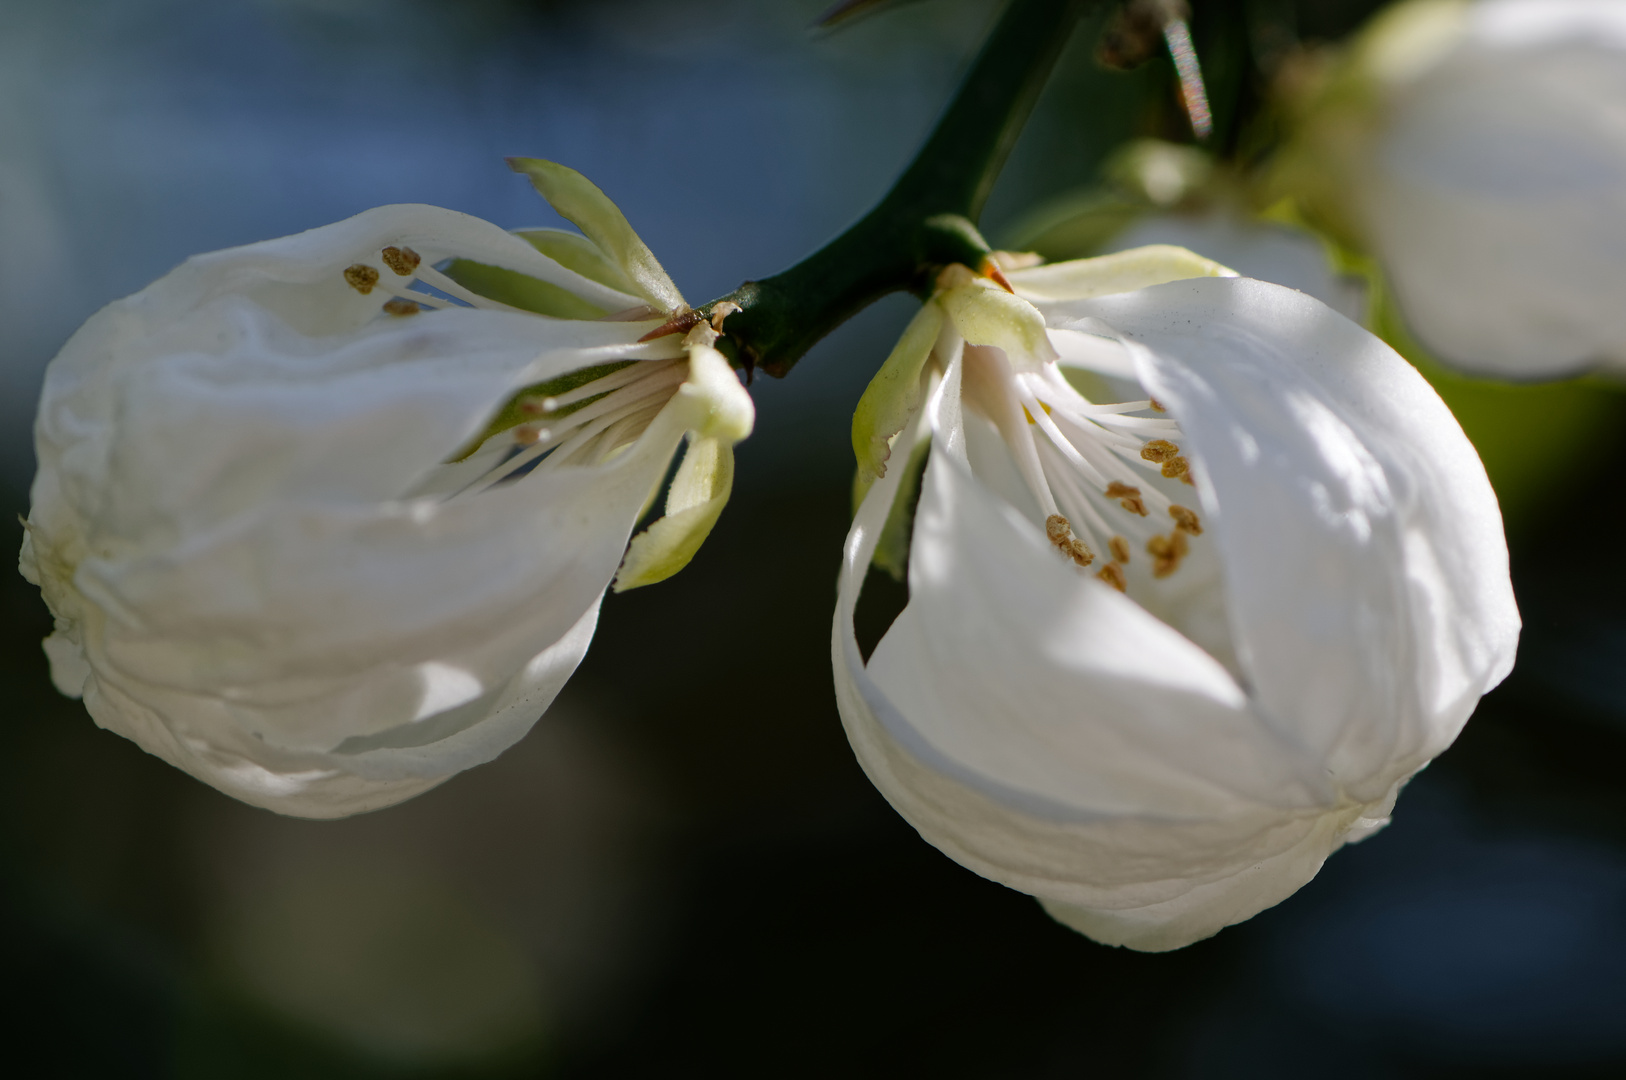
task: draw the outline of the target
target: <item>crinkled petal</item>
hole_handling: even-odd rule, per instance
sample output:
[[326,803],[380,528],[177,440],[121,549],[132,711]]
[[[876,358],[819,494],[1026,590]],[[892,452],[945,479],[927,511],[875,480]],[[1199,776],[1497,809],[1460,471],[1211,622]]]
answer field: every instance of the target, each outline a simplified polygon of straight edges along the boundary
[[[47,375],[36,434],[41,456],[60,472],[64,493],[110,534],[125,537],[153,528],[186,531],[294,490],[313,500],[376,501],[400,496],[472,437],[514,390],[533,382],[605,360],[676,354],[673,345],[636,345],[636,325],[550,320],[502,312],[459,310],[378,322],[347,334],[311,339],[243,298],[222,297],[165,331],[126,324],[120,302],[101,312],[73,337]],[[182,444],[208,453],[181,452]]]
[[176,687],[230,701],[238,722],[272,746],[329,750],[345,735],[369,735],[447,708],[419,670],[424,663],[452,663],[469,674],[470,697],[485,693],[522,666],[538,645],[561,638],[596,602],[614,573],[633,523],[683,435],[681,423],[659,418],[636,444],[607,464],[543,470],[451,502],[427,499],[367,506],[275,503],[164,547],[136,555],[89,555],[79,566],[74,581],[96,615],[86,620],[86,647],[94,666],[152,686]]
[[[493,759],[529,731],[582,660],[595,628],[599,605],[595,602],[570,630],[501,683],[456,708],[370,735],[350,738],[331,752],[279,748],[259,738],[231,702],[116,677],[93,679],[86,697],[86,707],[99,725],[127,737],[174,766],[251,805],[302,818],[337,818],[384,808],[425,792],[463,770]],[[425,686],[469,676],[449,664],[425,664],[415,674]]]

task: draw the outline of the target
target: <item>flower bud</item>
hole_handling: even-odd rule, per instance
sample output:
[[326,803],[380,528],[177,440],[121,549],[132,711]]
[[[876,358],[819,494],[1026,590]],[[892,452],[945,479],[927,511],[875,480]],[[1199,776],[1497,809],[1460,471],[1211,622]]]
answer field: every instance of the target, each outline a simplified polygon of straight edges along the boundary
[[1273,194],[1290,198],[1317,224],[1377,258],[1400,312],[1419,341],[1442,360],[1472,372],[1518,378],[1553,378],[1597,364],[1626,365],[1626,311],[1617,299],[1626,249],[1626,5],[1610,0],[1410,0],[1382,12],[1322,76],[1299,79],[1292,136],[1272,171]]

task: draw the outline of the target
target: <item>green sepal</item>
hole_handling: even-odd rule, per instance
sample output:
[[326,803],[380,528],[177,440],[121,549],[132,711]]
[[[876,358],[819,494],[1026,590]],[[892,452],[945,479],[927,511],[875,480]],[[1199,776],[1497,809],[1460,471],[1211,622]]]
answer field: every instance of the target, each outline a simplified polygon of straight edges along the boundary
[[693,436],[668,492],[665,515],[632,539],[612,587],[618,592],[664,581],[686,567],[710,534],[729,499],[734,472],[734,458],[731,440]]
[[980,278],[944,291],[936,299],[967,344],[1001,348],[1017,370],[1057,359],[1048,336],[1043,316],[1031,303],[996,287]]
[[632,228],[624,215],[604,192],[578,172],[560,164],[536,158],[509,158],[509,167],[527,176],[537,190],[559,214],[577,226],[625,275],[637,292],[660,311],[670,313],[687,309],[688,305],[651,251]]
[[515,234],[564,267],[617,291],[637,295],[637,287],[594,242],[581,234],[559,229],[537,228],[514,230]]
[[851,437],[861,480],[866,486],[876,478],[884,475],[890,451],[889,441],[906,426],[920,404],[922,394],[921,373],[941,330],[944,319],[941,309],[929,302],[911,320],[899,341],[870,382],[855,409]]
[[565,289],[522,273],[466,259],[455,259],[442,270],[448,277],[483,297],[549,317],[588,320],[601,318],[608,313]]

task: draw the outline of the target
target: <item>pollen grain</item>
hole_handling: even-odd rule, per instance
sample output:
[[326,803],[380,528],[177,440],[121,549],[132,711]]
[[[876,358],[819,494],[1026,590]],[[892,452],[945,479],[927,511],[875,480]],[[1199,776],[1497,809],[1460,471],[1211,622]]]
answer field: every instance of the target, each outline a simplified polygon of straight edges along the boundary
[[365,264],[357,263],[346,268],[343,272],[344,280],[361,295],[368,295],[377,284],[380,276],[378,270]]
[[409,247],[402,247],[390,246],[382,249],[381,256],[384,263],[396,274],[403,277],[412,275],[420,264],[422,260],[419,254]]
[[1201,535],[1203,531],[1198,515],[1193,511],[1177,504],[1171,504],[1168,511],[1170,516],[1176,523],[1176,529],[1194,536]]
[[1114,535],[1109,542],[1109,547],[1113,561],[1122,564],[1129,562],[1131,553],[1128,541],[1122,535]]
[[1104,494],[1109,498],[1118,499],[1123,509],[1143,517],[1147,516],[1148,512],[1146,508],[1139,488],[1124,484],[1118,481],[1112,481],[1105,490]]
[[1095,556],[1084,543],[1075,536],[1066,517],[1059,514],[1054,514],[1047,517],[1045,524],[1046,535],[1053,545],[1080,567],[1086,567],[1093,563]]
[[1119,562],[1109,562],[1094,575],[1099,579],[1122,593],[1127,592],[1127,581]]
[[1179,447],[1170,441],[1161,439],[1149,440],[1142,447],[1140,453],[1141,458],[1147,461],[1159,464],[1164,464],[1178,457]]
[[1167,535],[1155,535],[1147,541],[1146,552],[1153,557],[1152,573],[1155,578],[1164,578],[1174,573],[1189,550],[1186,534],[1177,527]]

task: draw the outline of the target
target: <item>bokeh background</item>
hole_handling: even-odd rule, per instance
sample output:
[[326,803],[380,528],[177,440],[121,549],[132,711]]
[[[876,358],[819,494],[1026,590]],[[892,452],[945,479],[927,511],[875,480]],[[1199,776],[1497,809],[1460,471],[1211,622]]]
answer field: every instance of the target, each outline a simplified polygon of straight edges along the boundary
[[[0,1012],[5,1059],[29,1077],[622,1077],[691,1065],[717,1076],[1602,1077],[1626,1071],[1626,578],[1614,550],[1623,527],[1621,393],[1603,384],[1540,391],[1472,386],[1453,398],[1499,468],[1526,631],[1517,673],[1485,701],[1462,739],[1409,787],[1390,830],[1335,857],[1313,883],[1280,907],[1179,953],[1151,956],[1100,947],[1052,923],[1032,900],[963,871],[917,838],[864,780],[842,737],[829,683],[829,616],[850,501],[850,409],[913,305],[894,296],[832,335],[786,381],[757,380],[758,433],[741,449],[735,500],[695,564],[667,585],[608,599],[590,657],[544,720],[515,750],[399,808],[342,822],[292,821],[234,803],[104,731],[51,689],[39,643],[50,623],[36,589],[0,573],[0,970],[11,999]],[[615,198],[693,302],[790,264],[861,213],[903,166],[946,98],[998,6],[986,0],[907,3],[833,34],[807,30],[825,0],[6,0],[0,3],[0,497],[9,518],[27,511],[32,413],[43,366],[80,320],[197,252],[295,232],[386,202],[435,202],[515,227],[557,222],[502,156],[541,155],[578,167]],[[1080,28],[983,221],[996,243],[1035,204],[1094,183],[1103,156],[1128,136],[1171,135],[1172,72],[1162,59],[1123,74],[1094,63],[1099,20]],[[1224,67],[1244,9],[1265,4],[1307,39],[1338,37],[1376,6],[1366,0],[1196,0],[1194,31],[1206,64]]]

